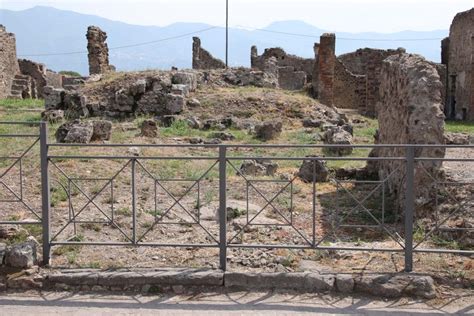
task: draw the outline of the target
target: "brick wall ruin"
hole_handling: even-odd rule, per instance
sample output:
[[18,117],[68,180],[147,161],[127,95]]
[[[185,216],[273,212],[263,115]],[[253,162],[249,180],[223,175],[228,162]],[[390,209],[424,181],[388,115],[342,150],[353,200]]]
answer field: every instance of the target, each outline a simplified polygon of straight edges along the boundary
[[52,86],[56,88],[64,87],[63,86],[63,75],[60,74],[55,72],[48,69],[46,71],[45,77],[46,75],[46,81],[48,86]]
[[[336,106],[344,108],[348,108],[359,109],[362,113],[373,116],[376,114],[376,105],[379,99],[381,78],[380,76],[383,61],[390,56],[404,52],[406,51],[401,48],[394,50],[388,50],[365,48],[356,51],[338,56],[338,60],[341,64],[338,64],[335,79],[337,90],[335,94],[337,98]],[[365,76],[365,90],[362,86],[363,79],[359,76]],[[345,97],[346,95],[351,97]]]
[[[379,123],[378,144],[444,144],[444,115],[442,111],[442,91],[443,87],[435,64],[427,61],[422,56],[404,53],[388,57],[382,64],[380,82],[380,99],[377,105],[377,114]],[[436,178],[441,167],[441,161],[425,161],[415,163],[415,189],[416,199],[422,203],[429,202],[433,182],[428,173]],[[399,208],[403,208],[405,189],[405,161],[380,161],[375,164],[381,180],[385,178],[399,167],[402,171],[393,174],[387,181],[389,191],[399,197]],[[370,155],[381,157],[404,157],[406,153],[404,148],[379,148]],[[444,157],[444,149],[434,148],[415,149],[415,157]]]
[[[290,90],[300,90],[305,88],[307,82],[311,83],[312,93],[314,97],[319,99],[323,104],[330,105],[334,105],[335,90],[335,76],[336,66],[335,45],[336,39],[334,34],[323,34],[320,38],[320,43],[314,43],[314,50],[315,58],[302,58],[294,55],[288,54],[281,48],[267,48],[262,55],[258,55],[258,51],[256,46],[251,46],[251,68],[267,71],[269,61],[272,60],[276,61],[278,81],[280,88]],[[359,84],[359,81],[355,81]]]
[[88,43],[87,47],[88,53],[89,71],[90,75],[97,74],[103,74],[114,70],[114,67],[109,64],[109,53],[108,46],[106,42],[107,36],[106,32],[102,31],[99,27],[93,26],[89,26],[87,32],[86,36]]
[[282,48],[267,48],[262,55],[258,55],[258,51],[256,46],[251,46],[251,68],[262,70],[264,70],[266,62],[271,58],[275,58],[277,66],[281,69],[281,82],[280,87],[283,89],[294,90],[298,90],[303,88],[306,81],[311,82],[312,79],[315,60],[311,58],[304,58],[286,53]]
[[46,68],[44,64],[36,63],[32,61],[24,59],[19,59],[18,61],[20,69],[21,74],[30,77],[33,83],[32,93],[31,98],[43,98],[43,88],[47,85],[46,72]]
[[334,104],[334,79],[336,62],[335,49],[335,45],[336,39],[335,34],[329,33],[324,33],[320,38],[320,42],[318,48],[317,60],[318,66],[318,97],[321,103],[331,106]]
[[451,25],[450,30],[449,39],[442,40],[442,63],[447,65],[447,94],[445,112],[448,118],[470,120],[474,120],[474,9],[459,13],[455,17]]
[[55,87],[62,87],[62,77],[61,75],[50,70],[47,70],[44,64],[34,62],[30,60],[22,59],[18,59],[19,73],[16,74],[12,82],[11,89],[9,97],[22,99],[31,98],[44,98],[44,87],[48,85]]
[[363,112],[366,110],[367,94],[366,90],[367,82],[367,76],[353,73],[344,65],[340,59],[336,59],[336,62],[334,78],[334,104],[338,107],[354,109]]
[[201,41],[199,37],[193,37],[192,56],[192,69],[218,69],[227,68],[224,62],[212,56],[208,51],[201,47]]
[[5,98],[10,95],[11,87],[13,81],[15,76],[19,71],[19,66],[17,61],[16,48],[16,44],[15,35],[12,33],[8,33],[3,25],[0,25],[0,98]]
[[278,84],[281,89],[288,90],[301,90],[305,87],[307,80],[307,76],[306,72],[302,71],[296,71],[291,65],[286,67],[278,67]]

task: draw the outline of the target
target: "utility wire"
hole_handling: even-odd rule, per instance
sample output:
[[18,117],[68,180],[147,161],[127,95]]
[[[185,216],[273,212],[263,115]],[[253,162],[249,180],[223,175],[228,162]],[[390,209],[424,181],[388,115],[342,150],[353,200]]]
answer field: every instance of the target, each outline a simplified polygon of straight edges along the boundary
[[[160,39],[156,40],[138,43],[127,45],[112,47],[108,50],[114,50],[132,47],[134,47],[152,44],[181,38],[196,34],[202,33],[219,27],[217,26],[214,26],[192,32],[170,37]],[[75,51],[71,52],[53,53],[30,54],[24,54],[18,56],[20,57],[44,56],[53,56],[66,55],[83,54],[87,54],[89,51]]]
[[[109,48],[109,50],[116,50],[126,48],[142,46],[166,41],[182,38],[192,35],[202,33],[209,31],[213,29],[220,28],[220,26],[212,26],[207,28],[175,36],[160,39],[156,40],[132,44],[113,47]],[[357,38],[337,37],[337,40],[354,41],[366,41],[389,42],[396,42],[419,41],[430,41],[441,40],[444,38],[411,38],[389,39],[361,38]],[[241,26],[236,26],[239,28],[248,29],[256,31],[279,34],[291,36],[305,37],[310,38],[319,38],[320,36],[313,35],[307,34],[286,32],[270,30],[266,29],[254,28],[254,29]],[[50,53],[28,54],[19,55],[19,57],[27,57],[50,56],[72,55],[79,54],[87,54],[87,51],[72,51],[74,52]]]
[[[376,41],[385,42],[408,41],[430,41],[441,40],[444,38],[412,38],[402,39],[404,38],[398,39],[390,39],[386,38],[386,39],[364,38],[353,38],[341,37],[337,37],[337,40],[358,41]],[[255,29],[250,28],[251,30],[264,32],[271,33],[287,35],[291,36],[295,36],[313,38],[319,38],[320,36],[313,35],[307,34],[286,32],[255,28]],[[243,26],[239,26],[237,27],[245,28],[247,28]]]

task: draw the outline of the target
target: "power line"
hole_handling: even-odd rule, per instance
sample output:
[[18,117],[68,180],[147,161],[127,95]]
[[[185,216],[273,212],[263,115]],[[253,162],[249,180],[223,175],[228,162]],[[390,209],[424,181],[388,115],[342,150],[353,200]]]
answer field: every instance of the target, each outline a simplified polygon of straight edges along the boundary
[[[192,35],[201,33],[209,31],[213,29],[220,28],[220,26],[213,26],[192,32],[182,34],[175,36],[159,39],[151,41],[143,42],[132,44],[113,47],[109,48],[109,50],[116,50],[126,48],[142,46],[166,41],[182,38]],[[438,41],[444,38],[409,38],[392,39],[384,38],[386,39],[377,38],[379,39],[371,38],[357,38],[337,37],[337,40],[356,41],[366,41],[389,42],[423,41]],[[266,29],[254,28],[254,29],[243,26],[236,26],[238,27],[252,30],[257,31],[293,36],[312,38],[319,38],[320,36],[308,34],[286,32],[270,30]],[[28,54],[24,54],[18,56],[20,57],[28,57],[51,56],[71,55],[80,54],[87,54],[89,51],[71,51],[73,52],[50,53]]]
[[[108,50],[114,50],[132,47],[134,47],[152,44],[181,38],[196,34],[202,33],[219,27],[217,26],[214,26],[192,32],[170,37],[160,39],[156,40],[127,45],[112,47]],[[19,57],[48,56],[70,55],[79,54],[87,54],[89,51],[76,51],[74,52],[51,53],[31,54],[25,54],[19,55]]]
[[[407,41],[430,41],[441,40],[444,38],[409,38],[405,39],[401,38],[402,39],[390,39],[386,38],[386,39],[364,38],[353,38],[341,37],[337,37],[337,40],[358,41],[377,41],[384,42]],[[293,36],[295,36],[313,38],[319,38],[320,36],[313,35],[307,34],[286,32],[255,28],[250,30],[265,32]],[[239,26],[238,27],[246,28],[247,27]]]

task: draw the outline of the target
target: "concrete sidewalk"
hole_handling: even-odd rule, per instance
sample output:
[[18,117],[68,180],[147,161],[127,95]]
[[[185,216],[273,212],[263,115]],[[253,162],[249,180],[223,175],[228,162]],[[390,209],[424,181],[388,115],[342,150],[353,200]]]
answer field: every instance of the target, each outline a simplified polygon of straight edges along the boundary
[[69,315],[170,315],[301,315],[310,314],[339,315],[421,315],[453,313],[463,315],[474,315],[473,295],[461,295],[439,300],[424,301],[405,298],[394,300],[379,301],[372,299],[332,295],[264,292],[238,292],[206,293],[190,295],[158,295],[150,296],[136,295],[96,294],[92,293],[84,294],[76,294],[68,292],[35,292],[31,291],[26,293],[5,293],[0,296],[0,315]]

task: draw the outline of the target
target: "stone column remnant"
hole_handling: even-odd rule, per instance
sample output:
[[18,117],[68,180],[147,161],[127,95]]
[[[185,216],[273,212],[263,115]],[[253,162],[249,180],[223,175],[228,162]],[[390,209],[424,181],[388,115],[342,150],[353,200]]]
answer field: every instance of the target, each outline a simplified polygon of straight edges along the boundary
[[313,65],[312,82],[312,93],[314,98],[318,98],[319,96],[318,90],[319,88],[319,61],[318,57],[319,53],[319,43],[314,43],[313,49],[314,51],[315,61]]
[[89,26],[87,32],[86,36],[88,41],[88,51],[89,71],[90,75],[97,74],[103,74],[109,72],[113,70],[113,66],[109,65],[109,53],[108,46],[106,42],[107,36],[106,32],[102,31],[99,27],[95,26]]
[[257,63],[258,55],[258,51],[257,46],[253,45],[252,47],[251,45],[251,68],[258,68]]
[[326,105],[333,105],[335,64],[336,63],[335,48],[336,38],[335,34],[331,33],[324,33],[320,38],[320,43],[318,51],[318,64],[319,68],[318,89],[318,93],[320,102]]

